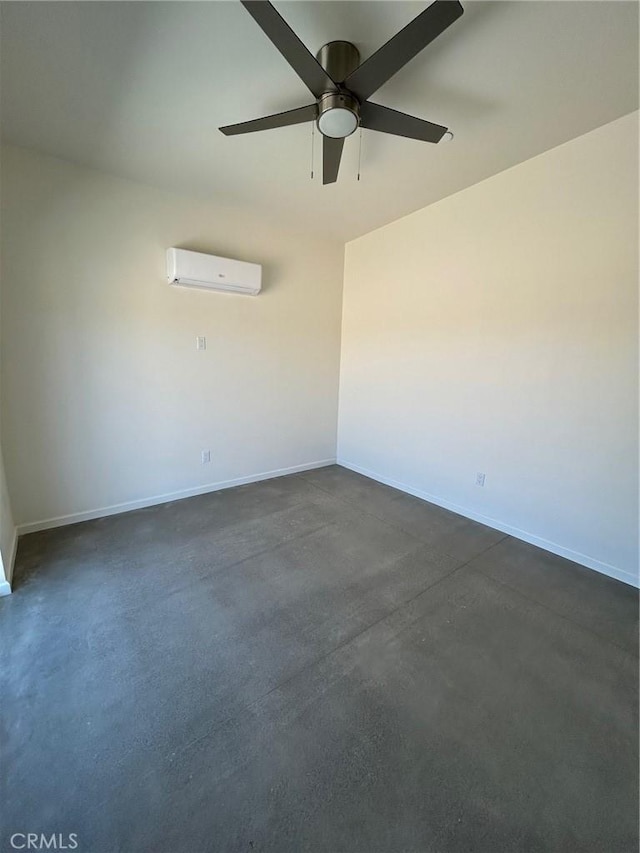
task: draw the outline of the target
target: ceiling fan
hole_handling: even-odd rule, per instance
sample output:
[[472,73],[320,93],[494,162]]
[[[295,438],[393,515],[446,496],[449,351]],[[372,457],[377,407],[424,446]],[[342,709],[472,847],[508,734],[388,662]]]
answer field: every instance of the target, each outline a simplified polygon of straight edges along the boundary
[[367,99],[408,62],[463,14],[463,7],[458,0],[436,0],[432,4],[361,64],[358,49],[348,41],[333,41],[324,45],[314,57],[268,0],[241,0],[242,4],[316,98],[314,103],[276,114],[219,128],[226,135],[243,134],[297,124],[315,120],[323,139],[323,184],[334,183],[337,178],[345,138],[360,127],[437,144],[447,132],[447,128],[371,102]]

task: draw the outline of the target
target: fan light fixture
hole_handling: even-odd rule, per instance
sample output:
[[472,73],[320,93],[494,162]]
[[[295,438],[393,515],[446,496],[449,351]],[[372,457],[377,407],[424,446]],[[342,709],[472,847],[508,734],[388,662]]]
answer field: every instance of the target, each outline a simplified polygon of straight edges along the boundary
[[352,134],[358,128],[358,120],[355,114],[348,109],[338,107],[328,110],[321,115],[318,120],[318,125],[319,129],[323,135],[333,138],[344,138]]
[[319,113],[317,122],[319,130],[323,135],[331,138],[342,139],[352,134],[357,128],[359,124],[359,106],[357,100],[347,93],[327,92],[319,100],[318,109]]

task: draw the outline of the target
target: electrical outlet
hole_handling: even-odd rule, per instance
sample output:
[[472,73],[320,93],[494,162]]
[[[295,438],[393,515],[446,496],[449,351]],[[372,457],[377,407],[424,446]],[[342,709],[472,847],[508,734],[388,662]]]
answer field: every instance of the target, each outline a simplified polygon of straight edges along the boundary
[[210,463],[211,461],[211,451],[209,450],[205,450],[201,451],[201,458],[202,464]]
[[197,336],[196,339],[196,349],[199,350],[206,350],[206,337],[202,336]]
[[485,484],[485,473],[478,472],[476,478],[476,485],[483,487]]

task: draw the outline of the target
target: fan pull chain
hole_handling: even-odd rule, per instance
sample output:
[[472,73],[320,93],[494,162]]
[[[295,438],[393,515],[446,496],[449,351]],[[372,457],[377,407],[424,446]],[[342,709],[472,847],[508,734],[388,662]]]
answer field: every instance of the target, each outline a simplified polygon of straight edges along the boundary
[[312,121],[311,124],[312,128],[311,141],[311,165],[310,176],[313,181],[314,177],[314,152],[315,130],[315,121]]
[[358,166],[357,181],[360,181],[361,169],[361,165],[362,143],[362,127],[360,127],[359,142],[359,147]]

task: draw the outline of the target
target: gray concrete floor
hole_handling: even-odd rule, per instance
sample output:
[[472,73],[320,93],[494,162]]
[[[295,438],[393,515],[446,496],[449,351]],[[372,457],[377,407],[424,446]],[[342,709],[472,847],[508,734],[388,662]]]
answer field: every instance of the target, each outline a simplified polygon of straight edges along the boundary
[[13,832],[77,833],[79,852],[170,853],[289,851],[415,853],[547,851],[633,853],[638,850],[637,591],[502,534],[340,468],[332,467],[23,537],[20,542],[14,595],[0,601],[4,732],[1,850]]

